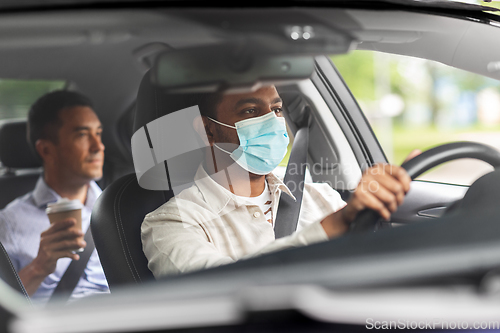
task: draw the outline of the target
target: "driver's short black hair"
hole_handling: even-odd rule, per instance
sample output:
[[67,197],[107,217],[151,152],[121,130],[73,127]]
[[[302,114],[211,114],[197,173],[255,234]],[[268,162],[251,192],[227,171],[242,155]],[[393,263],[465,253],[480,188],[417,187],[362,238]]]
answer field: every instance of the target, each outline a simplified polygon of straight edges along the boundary
[[78,106],[93,107],[91,100],[82,94],[76,92],[64,90],[58,90],[44,95],[37,100],[31,107],[28,114],[27,129],[27,137],[28,143],[33,151],[39,156],[36,150],[36,142],[40,139],[46,139],[58,144],[58,131],[62,124],[59,114],[62,110]]
[[221,101],[223,97],[223,92],[215,92],[211,93],[200,94],[198,97],[200,113],[203,116],[209,117],[217,120],[217,114],[216,110],[218,105]]

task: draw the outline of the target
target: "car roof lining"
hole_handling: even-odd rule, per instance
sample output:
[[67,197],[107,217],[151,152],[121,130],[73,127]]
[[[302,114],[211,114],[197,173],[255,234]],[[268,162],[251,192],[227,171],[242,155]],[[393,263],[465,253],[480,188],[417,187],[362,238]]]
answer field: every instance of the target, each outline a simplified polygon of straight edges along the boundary
[[[351,16],[358,24],[358,28],[351,25],[350,31],[358,41],[356,48],[360,50],[370,50],[394,54],[405,55],[432,60],[495,79],[500,79],[500,71],[492,71],[488,65],[498,59],[487,58],[500,53],[500,47],[496,41],[496,32],[500,25],[493,21],[489,24],[480,23],[476,20],[418,13],[399,11],[384,11],[346,10],[347,14]],[[315,9],[308,12],[312,15],[317,15],[327,21],[329,15],[328,11]],[[492,51],[491,48],[498,48],[498,52]],[[488,52],[481,52],[481,49],[488,49]]]
[[[214,31],[192,21],[183,20],[161,12],[120,10],[115,13],[111,11],[88,10],[77,13],[70,12],[66,13],[56,12],[1,15],[0,26],[0,44],[0,58],[6,58],[13,52],[17,57],[21,51],[27,67],[26,71],[8,71],[9,66],[0,66],[0,77],[14,77],[23,75],[27,72],[42,78],[64,77],[67,72],[63,67],[58,71],[56,66],[44,71],[39,69],[42,64],[60,63],[62,57],[56,55],[62,53],[75,59],[83,58],[95,52],[92,48],[111,46],[109,52],[114,48],[118,49],[123,58],[123,50],[132,56],[130,61],[134,61],[132,51],[151,42],[161,42],[174,48],[218,42],[222,38]],[[308,14],[342,29],[351,29],[360,43],[358,48],[405,54],[415,53],[417,49],[426,50],[421,56],[448,63],[453,66],[452,57],[459,46],[471,41],[469,39],[461,40],[467,30],[474,26],[474,22],[446,17],[398,11],[381,11],[377,12],[360,10],[326,9],[305,9]],[[439,50],[442,55],[430,53],[429,49],[435,48],[437,42],[441,43]],[[52,56],[38,57],[34,54],[43,50]],[[447,26],[452,33],[443,33],[443,25]],[[487,38],[482,34],[475,34],[475,38]],[[119,57],[107,56],[115,61]],[[488,29],[496,29],[490,25]],[[489,73],[479,71],[484,75]],[[168,32],[179,31],[174,34]],[[148,32],[148,36],[141,32]]]
[[[79,81],[85,80],[81,73],[100,72],[99,66],[111,73],[115,63],[121,59],[123,66],[137,67],[137,74],[143,74],[144,68],[138,61],[135,50],[151,43],[160,43],[175,48],[219,42],[224,38],[216,30],[160,12],[119,10],[118,12],[89,10],[76,13],[67,13],[55,12],[2,15],[0,22],[0,77],[7,78],[67,79],[80,85]],[[371,50],[427,58],[500,80],[500,73],[488,71],[488,64],[493,59],[483,59],[477,55],[482,52],[467,52],[470,44],[491,48],[499,43],[492,43],[492,34],[485,33],[496,27],[471,21],[440,16],[398,11],[377,11],[330,9],[305,9],[305,11],[319,20],[350,31],[358,41],[357,49]],[[443,26],[448,26],[451,33],[443,33]],[[478,61],[468,61],[474,55]],[[95,76],[91,75],[87,80],[93,80]],[[458,51],[465,56],[457,57]],[[125,59],[122,54],[130,54]],[[172,34],[173,29],[179,33]]]

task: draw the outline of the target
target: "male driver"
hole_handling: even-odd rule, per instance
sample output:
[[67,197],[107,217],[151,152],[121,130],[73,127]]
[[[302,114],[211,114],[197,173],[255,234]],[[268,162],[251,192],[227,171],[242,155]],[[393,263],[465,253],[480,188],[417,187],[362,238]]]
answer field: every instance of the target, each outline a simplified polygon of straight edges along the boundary
[[[28,122],[28,135],[29,143],[43,161],[43,175],[39,179],[33,191],[16,199],[0,212],[0,240],[6,249],[28,293],[35,302],[43,303],[48,300],[72,260],[79,260],[79,255],[73,251],[86,246],[85,241],[77,239],[89,229],[91,209],[101,191],[94,180],[102,177],[104,146],[101,141],[102,126],[88,98],[76,92],[64,91],[57,91],[45,95],[36,101],[29,111]],[[71,298],[77,298],[100,292],[110,292],[96,251],[94,250]],[[45,211],[48,203],[56,202],[60,198],[76,199],[82,202],[82,232],[73,227],[76,222],[74,218],[50,224]]]
[[291,195],[289,190],[271,171],[280,163],[286,152],[288,141],[284,119],[281,114],[282,101],[274,86],[269,86],[250,93],[213,95],[198,104],[202,116],[195,119],[194,126],[207,146],[205,158],[195,177],[195,184],[146,216],[142,226],[142,237],[144,253],[148,259],[148,266],[156,277],[230,263],[242,258],[291,247],[306,245],[340,236],[347,231],[349,225],[360,211],[366,208],[375,209],[385,220],[402,203],[411,181],[405,170],[397,166],[379,164],[365,171],[359,184],[346,204],[337,192],[326,184],[305,184],[303,198],[297,231],[290,236],[275,240],[273,227],[280,194]]

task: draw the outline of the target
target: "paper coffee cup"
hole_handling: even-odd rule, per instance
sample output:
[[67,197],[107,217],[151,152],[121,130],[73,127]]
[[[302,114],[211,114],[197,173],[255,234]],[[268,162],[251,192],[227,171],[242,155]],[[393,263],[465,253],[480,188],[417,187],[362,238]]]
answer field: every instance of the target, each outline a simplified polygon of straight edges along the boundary
[[[50,203],[47,205],[46,212],[47,215],[51,224],[60,221],[70,218],[75,218],[76,222],[75,228],[81,231],[82,230],[82,226],[81,211],[83,207],[82,203],[78,199],[71,200],[63,198],[54,203]],[[74,251],[75,252],[81,252],[85,249],[81,248]],[[83,240],[84,236],[78,238],[79,240]]]

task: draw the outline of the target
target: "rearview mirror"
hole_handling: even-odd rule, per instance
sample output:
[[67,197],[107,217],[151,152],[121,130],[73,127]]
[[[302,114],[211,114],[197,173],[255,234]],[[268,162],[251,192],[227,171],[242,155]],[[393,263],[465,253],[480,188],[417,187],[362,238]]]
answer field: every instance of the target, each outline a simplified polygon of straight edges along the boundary
[[278,84],[284,82],[301,80],[309,78],[314,70],[314,56],[305,55],[263,54],[259,52],[250,52],[247,47],[239,47],[234,44],[224,44],[207,46],[199,48],[184,49],[166,52],[158,56],[152,72],[152,83],[171,92],[214,92],[222,89],[227,90],[254,89],[267,84]]

